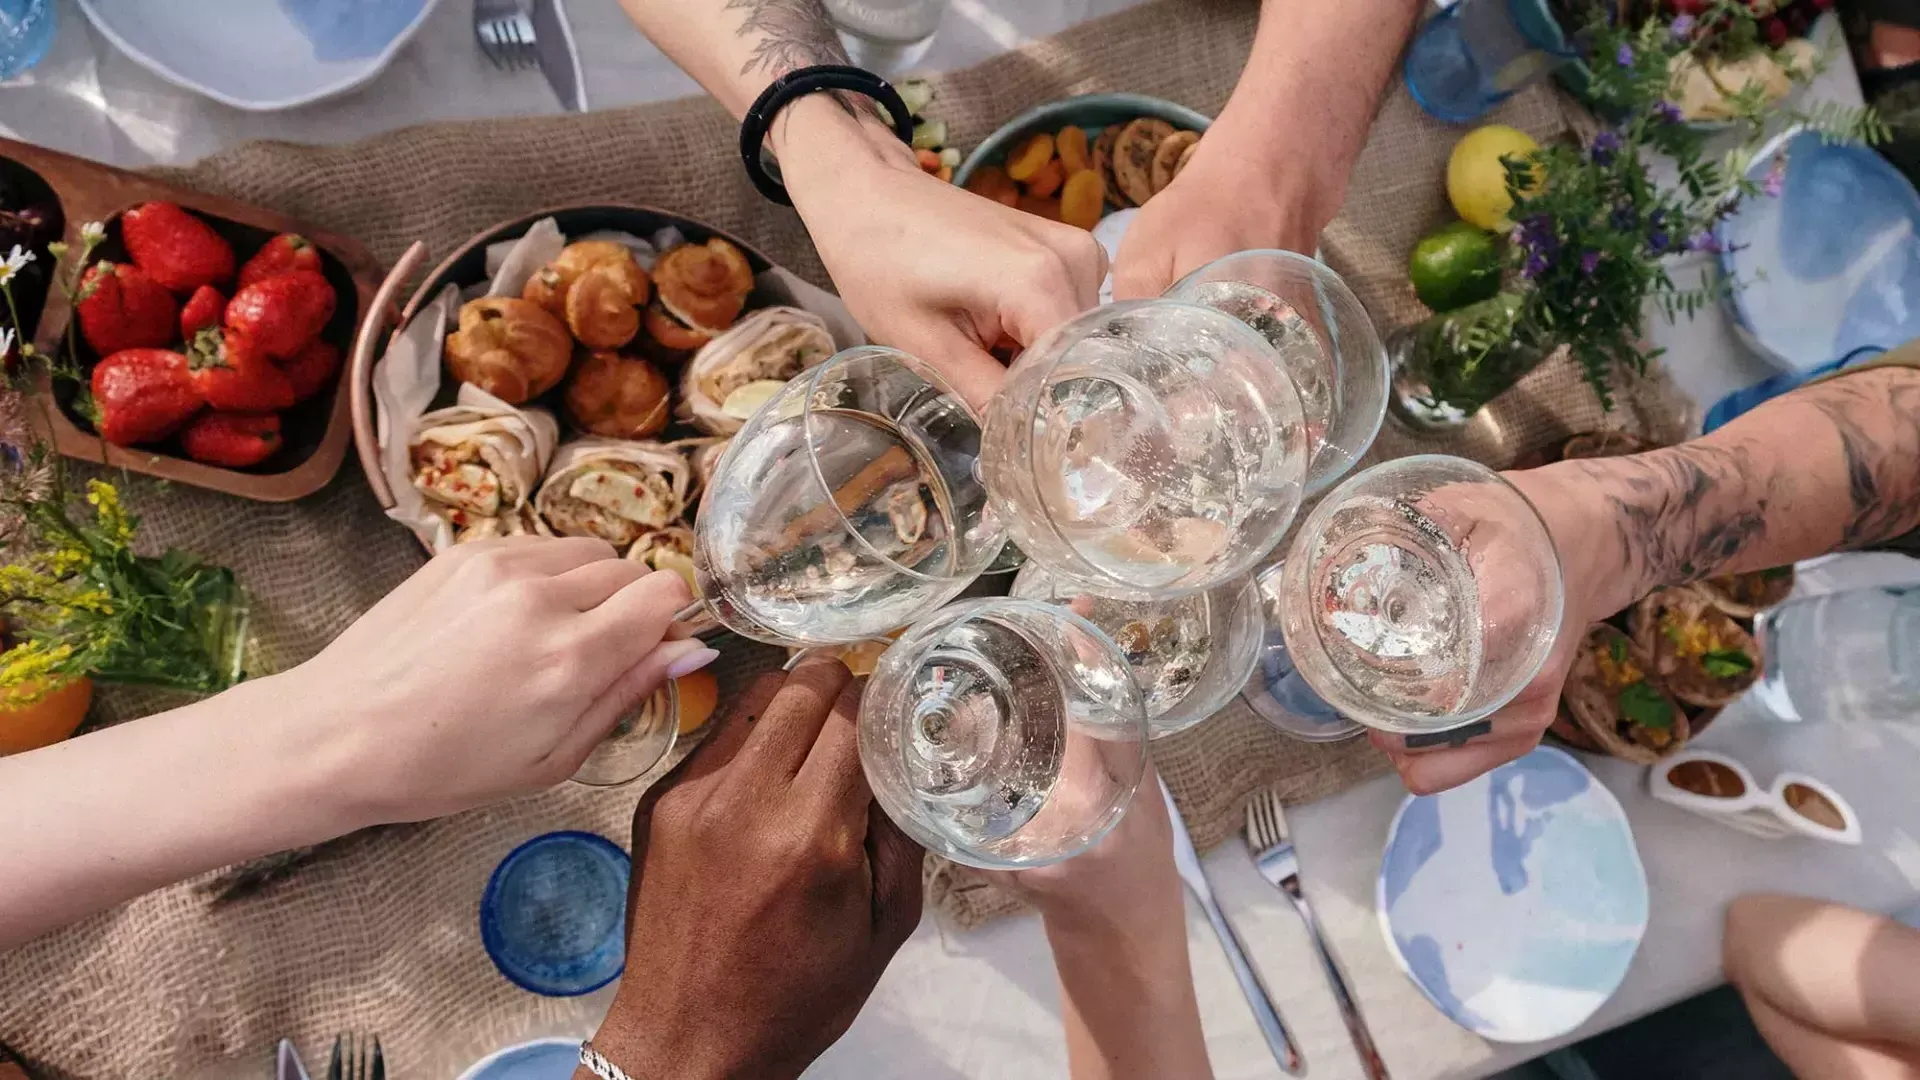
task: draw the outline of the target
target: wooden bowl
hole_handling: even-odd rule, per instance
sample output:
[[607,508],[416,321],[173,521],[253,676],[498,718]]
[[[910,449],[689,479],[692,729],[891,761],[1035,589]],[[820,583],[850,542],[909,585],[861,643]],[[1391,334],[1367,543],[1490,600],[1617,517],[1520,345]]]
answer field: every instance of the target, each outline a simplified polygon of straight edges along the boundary
[[1143,117],[1163,119],[1178,129],[1204,133],[1212,122],[1208,117],[1190,108],[1161,98],[1129,93],[1096,93],[1060,99],[1033,107],[1019,114],[988,135],[963,161],[955,172],[953,183],[963,187],[981,165],[1002,162],[1007,153],[1033,134],[1041,132],[1053,133],[1069,125],[1082,127],[1090,132]]
[[[647,238],[668,225],[677,228],[689,241],[699,243],[718,236],[732,243],[745,254],[756,276],[773,267],[772,260],[742,239],[706,224],[651,207],[611,204],[563,206],[535,212],[491,227],[465,242],[435,267],[395,315],[392,303],[405,283],[427,261],[426,245],[416,242],[402,256],[374,294],[355,338],[347,372],[353,441],[363,471],[378,503],[386,510],[396,505],[392,490],[381,467],[372,388],[373,368],[394,332],[404,327],[449,284],[465,287],[486,280],[486,248],[493,243],[518,238],[537,221],[552,216],[564,236],[575,237],[602,230],[616,230]],[[451,399],[452,379],[443,384],[442,398]],[[557,388],[546,397],[558,396]]]
[[[133,205],[152,200],[172,201],[200,215],[233,245],[242,261],[274,234],[293,231],[309,239],[322,254],[323,272],[337,293],[336,311],[322,335],[345,352],[352,343],[353,328],[371,303],[380,268],[361,244],[274,212],[181,188],[155,179],[12,140],[0,139],[0,167],[27,170],[51,187],[64,212],[66,244],[77,252],[81,223],[99,220],[108,226],[108,240],[96,250],[96,258],[125,259],[118,235],[118,216]],[[331,480],[344,460],[352,432],[348,396],[337,387],[283,412],[283,449],[257,467],[237,470],[199,463],[174,452],[170,443],[152,447],[120,447],[105,443],[73,408],[74,386],[55,386],[43,369],[36,388],[58,406],[50,410],[30,409],[41,436],[66,456],[259,501],[288,502],[318,491]],[[57,287],[48,293],[34,336],[36,348],[51,354],[60,348],[73,313],[66,297]],[[88,367],[99,358],[76,336],[81,362]]]

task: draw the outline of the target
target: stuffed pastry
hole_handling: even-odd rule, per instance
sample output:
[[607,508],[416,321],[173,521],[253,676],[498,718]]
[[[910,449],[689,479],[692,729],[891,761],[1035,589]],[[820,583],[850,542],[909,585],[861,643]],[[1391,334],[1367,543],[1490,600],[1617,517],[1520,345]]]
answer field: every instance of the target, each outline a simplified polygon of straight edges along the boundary
[[710,434],[729,435],[738,431],[749,417],[789,380],[835,354],[835,342],[821,317],[797,308],[778,306],[754,311],[733,328],[706,345],[687,364],[683,370],[678,415],[693,426]]
[[535,510],[547,528],[557,535],[598,537],[624,550],[643,535],[681,522],[692,481],[692,467],[681,451],[656,442],[636,442],[591,438],[569,444],[559,452],[535,499]]

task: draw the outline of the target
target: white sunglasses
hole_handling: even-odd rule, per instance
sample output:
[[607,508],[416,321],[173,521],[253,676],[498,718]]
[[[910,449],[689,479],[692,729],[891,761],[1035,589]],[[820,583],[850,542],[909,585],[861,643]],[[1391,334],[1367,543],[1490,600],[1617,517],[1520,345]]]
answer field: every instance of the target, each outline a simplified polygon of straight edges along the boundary
[[1850,804],[1828,785],[1804,773],[1781,773],[1769,788],[1761,788],[1748,768],[1733,758],[1707,750],[1684,750],[1654,765],[1650,774],[1651,795],[1658,799],[1758,837],[1774,839],[1794,833],[1834,843],[1857,846],[1862,840],[1860,821]]

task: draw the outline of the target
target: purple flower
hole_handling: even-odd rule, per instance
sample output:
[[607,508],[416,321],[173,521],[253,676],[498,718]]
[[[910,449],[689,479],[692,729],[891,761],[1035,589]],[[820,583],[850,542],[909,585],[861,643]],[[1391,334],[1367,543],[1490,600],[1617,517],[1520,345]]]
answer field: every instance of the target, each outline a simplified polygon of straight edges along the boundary
[[1670,25],[1671,36],[1677,41],[1684,41],[1689,38],[1695,25],[1695,18],[1689,14],[1682,13],[1674,18]]
[[1656,116],[1668,123],[1679,123],[1683,119],[1683,115],[1679,107],[1670,102],[1662,101],[1655,106],[1653,111]]
[[1622,43],[1619,47],[1615,57],[1617,65],[1621,67],[1630,67],[1634,62],[1635,54],[1630,44]]
[[1615,230],[1623,232],[1635,231],[1637,224],[1637,217],[1634,206],[1628,203],[1621,203],[1615,207],[1610,216],[1610,224]]
[[1648,237],[1648,250],[1655,255],[1662,254],[1671,249],[1671,237],[1665,231],[1655,231]]
[[1721,242],[1711,231],[1702,231],[1689,239],[1686,246],[1689,251],[1699,252],[1718,253],[1721,249]]
[[1548,260],[1541,254],[1537,252],[1528,255],[1520,271],[1523,278],[1533,279],[1544,273],[1548,266]]
[[1598,251],[1588,250],[1581,257],[1580,265],[1582,273],[1586,275],[1593,275],[1602,257]]
[[1607,165],[1622,146],[1622,140],[1617,133],[1609,130],[1598,133],[1594,138],[1589,148],[1591,158],[1596,164]]

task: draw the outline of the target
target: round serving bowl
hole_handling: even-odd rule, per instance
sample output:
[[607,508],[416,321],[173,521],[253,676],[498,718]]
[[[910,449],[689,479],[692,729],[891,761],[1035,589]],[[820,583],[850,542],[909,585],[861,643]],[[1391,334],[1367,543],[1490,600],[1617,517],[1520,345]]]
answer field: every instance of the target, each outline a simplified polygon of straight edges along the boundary
[[1060,99],[1027,109],[1002,125],[989,135],[964,159],[954,174],[953,183],[963,187],[981,165],[1001,163],[1009,151],[1032,134],[1039,132],[1053,133],[1066,126],[1073,125],[1091,131],[1142,117],[1161,118],[1179,129],[1203,132],[1210,126],[1211,119],[1196,110],[1161,98],[1129,93],[1096,93]]
[[[463,288],[486,279],[486,249],[494,243],[518,239],[536,222],[551,216],[564,236],[573,237],[610,229],[646,238],[669,226],[676,228],[691,242],[701,243],[716,237],[727,240],[743,251],[756,276],[773,267],[772,261],[744,240],[712,226],[652,207],[614,204],[589,204],[541,210],[496,225],[470,238],[429,272],[394,320],[391,313],[403,286],[429,258],[425,242],[415,242],[397,262],[375,294],[356,335],[348,374],[354,445],[368,483],[383,510],[395,506],[392,490],[382,469],[372,389],[373,368],[394,334],[404,327],[450,283]],[[450,397],[450,382],[443,387],[443,396]]]

